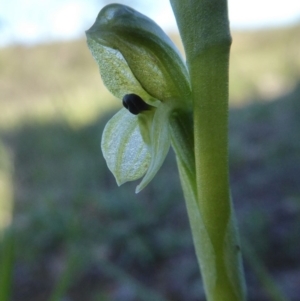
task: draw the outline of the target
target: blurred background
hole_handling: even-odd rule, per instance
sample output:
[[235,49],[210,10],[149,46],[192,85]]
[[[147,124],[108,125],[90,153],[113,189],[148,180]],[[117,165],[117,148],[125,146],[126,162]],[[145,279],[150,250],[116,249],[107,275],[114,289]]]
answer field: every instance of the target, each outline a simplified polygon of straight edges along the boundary
[[[120,106],[120,101],[113,98],[103,85],[97,67],[86,45],[84,33],[93,23],[100,9],[111,1],[55,0],[16,0],[8,1],[0,0],[0,241],[0,279],[9,268],[9,262],[13,262],[11,301],[98,300],[204,301],[204,293],[194,251],[185,207],[172,150],[156,177],[149,186],[138,195],[133,192],[137,183],[129,183],[118,188],[104,161],[100,148],[101,133],[106,122]],[[270,295],[283,293],[291,300],[299,300],[300,292],[300,41],[300,2],[296,0],[274,1],[248,1],[228,0],[233,39],[230,73],[230,161],[232,194],[241,233],[249,300],[256,301],[274,300]],[[169,1],[116,1],[130,5],[151,17],[164,28],[182,51],[182,47]],[[9,228],[14,230],[13,242],[2,234]]]

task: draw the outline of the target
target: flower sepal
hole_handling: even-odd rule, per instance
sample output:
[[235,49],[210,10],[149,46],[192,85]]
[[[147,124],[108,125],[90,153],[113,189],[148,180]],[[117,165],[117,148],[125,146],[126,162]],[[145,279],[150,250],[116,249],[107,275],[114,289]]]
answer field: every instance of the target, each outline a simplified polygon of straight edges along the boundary
[[[121,84],[122,87],[128,80],[133,81],[128,77],[133,77],[145,91],[153,98],[165,102],[175,102],[183,103],[189,99],[190,88],[187,69],[178,50],[171,40],[157,24],[146,16],[127,6],[119,4],[111,4],[103,8],[99,13],[95,22],[91,28],[86,31],[88,45],[100,68],[100,72],[105,84],[112,93],[118,97],[121,97],[114,86]],[[124,82],[118,79],[125,76],[116,75],[116,69],[123,73],[127,70],[128,75]],[[141,95],[135,91],[128,91],[131,93],[135,93],[144,98],[147,103],[150,100],[145,95]],[[117,80],[112,85],[112,77]],[[110,58],[103,58],[109,54]],[[125,63],[128,67],[124,68]]]

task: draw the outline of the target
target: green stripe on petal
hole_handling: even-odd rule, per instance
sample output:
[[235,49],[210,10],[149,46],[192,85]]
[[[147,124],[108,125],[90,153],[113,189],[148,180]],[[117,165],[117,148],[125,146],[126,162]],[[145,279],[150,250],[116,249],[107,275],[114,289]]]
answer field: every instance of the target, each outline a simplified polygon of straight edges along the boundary
[[101,146],[103,154],[109,168],[115,177],[118,185],[120,185],[128,181],[136,180],[142,177],[146,172],[150,163],[150,154],[146,145],[143,141],[139,128],[137,116],[130,114],[126,109],[122,109],[112,117],[106,125],[102,137]]

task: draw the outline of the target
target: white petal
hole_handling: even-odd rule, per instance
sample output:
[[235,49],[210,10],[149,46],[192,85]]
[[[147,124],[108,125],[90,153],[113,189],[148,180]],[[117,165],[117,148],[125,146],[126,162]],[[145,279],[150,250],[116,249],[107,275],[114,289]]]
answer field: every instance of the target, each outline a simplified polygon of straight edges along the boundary
[[102,152],[109,168],[115,177],[118,185],[120,185],[128,181],[136,180],[142,177],[146,172],[150,163],[150,154],[146,145],[141,136],[138,124],[138,119],[136,115],[133,115],[123,108],[110,119],[104,130],[101,143]]

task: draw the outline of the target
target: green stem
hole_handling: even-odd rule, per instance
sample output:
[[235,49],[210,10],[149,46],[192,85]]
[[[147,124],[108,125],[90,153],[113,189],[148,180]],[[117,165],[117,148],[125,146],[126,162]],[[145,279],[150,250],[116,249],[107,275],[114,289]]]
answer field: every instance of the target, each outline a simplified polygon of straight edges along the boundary
[[[241,266],[240,250],[233,208],[230,196],[228,164],[228,77],[229,55],[231,40],[227,11],[227,0],[189,0],[185,1],[171,0],[187,56],[187,63],[191,79],[194,120],[194,132],[195,176],[193,181],[183,164],[185,160],[181,159],[179,154],[179,169],[184,190],[194,239],[197,256],[199,261],[208,301],[241,301],[245,299],[243,274]],[[193,193],[188,192],[193,189]]]

